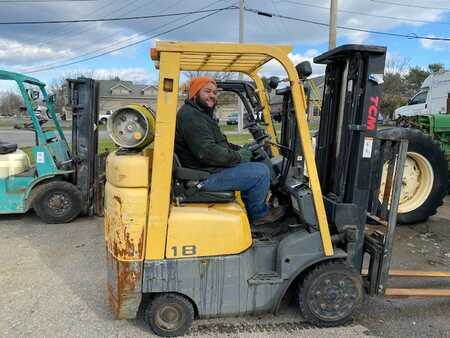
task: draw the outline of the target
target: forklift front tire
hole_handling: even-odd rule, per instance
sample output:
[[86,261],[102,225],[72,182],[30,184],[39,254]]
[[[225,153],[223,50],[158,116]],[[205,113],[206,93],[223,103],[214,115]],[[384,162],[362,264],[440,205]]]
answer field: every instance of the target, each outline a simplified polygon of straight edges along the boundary
[[75,219],[81,213],[83,204],[81,193],[77,187],[70,183],[62,181],[54,181],[45,183],[35,188],[32,205],[35,212],[44,222],[49,224],[62,223],[68,223]]
[[155,334],[165,337],[172,337],[181,336],[187,333],[191,326],[194,319],[194,309],[192,303],[187,299],[181,295],[169,293],[170,294],[162,294],[152,299],[147,306],[145,314],[145,319]]
[[299,306],[303,316],[308,322],[319,327],[330,327],[344,325],[351,320],[354,309],[361,303],[363,295],[362,281],[360,276],[353,268],[341,261],[334,261],[319,264],[309,272],[300,284],[298,294]]

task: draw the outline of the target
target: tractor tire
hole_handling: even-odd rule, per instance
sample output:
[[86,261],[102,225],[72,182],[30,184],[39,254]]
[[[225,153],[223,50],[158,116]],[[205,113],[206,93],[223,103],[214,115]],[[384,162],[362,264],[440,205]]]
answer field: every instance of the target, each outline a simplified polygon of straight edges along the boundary
[[62,181],[53,181],[37,186],[33,192],[33,197],[32,206],[37,215],[46,223],[50,224],[65,223],[71,222],[73,220],[79,215],[82,210],[83,203],[81,193],[77,187],[70,183]]
[[173,337],[185,335],[190,328],[194,319],[194,309],[192,303],[186,298],[178,294],[168,293],[170,294],[161,294],[150,300],[145,312],[145,319],[148,324],[154,333],[160,336],[167,337]]
[[425,221],[437,212],[437,208],[443,204],[443,200],[448,192],[448,163],[444,153],[441,149],[439,143],[435,141],[432,137],[416,129],[402,128],[390,128],[379,131],[379,135],[400,138],[406,138],[408,141],[408,148],[403,177],[402,188],[398,210],[398,216],[397,220],[399,224],[413,224]]
[[362,279],[359,273],[343,261],[329,261],[331,262],[320,263],[307,273],[306,277],[300,282],[298,290],[298,301],[301,312],[306,321],[319,327],[330,327],[343,325],[351,321],[353,312],[361,304],[363,297]]

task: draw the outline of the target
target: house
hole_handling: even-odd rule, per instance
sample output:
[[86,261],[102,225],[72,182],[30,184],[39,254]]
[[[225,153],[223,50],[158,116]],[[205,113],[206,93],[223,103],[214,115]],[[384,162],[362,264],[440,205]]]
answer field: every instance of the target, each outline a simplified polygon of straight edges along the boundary
[[131,81],[126,81],[116,78],[112,80],[98,80],[99,86],[99,114],[104,113],[109,110],[113,111],[130,104],[134,103],[147,105],[155,109],[156,108],[157,92],[157,88],[152,85],[135,84]]

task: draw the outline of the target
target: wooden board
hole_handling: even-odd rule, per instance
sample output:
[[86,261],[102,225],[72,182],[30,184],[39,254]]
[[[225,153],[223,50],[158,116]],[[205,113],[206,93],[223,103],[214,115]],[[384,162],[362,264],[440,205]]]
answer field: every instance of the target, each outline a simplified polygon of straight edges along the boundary
[[417,298],[430,297],[450,297],[450,289],[425,289],[403,288],[387,288],[385,291],[385,297]]
[[[389,272],[389,276],[392,277],[417,277],[438,278],[450,278],[450,272],[434,271],[426,271],[406,270],[390,270]],[[368,269],[363,269],[361,274],[366,277],[368,273]]]

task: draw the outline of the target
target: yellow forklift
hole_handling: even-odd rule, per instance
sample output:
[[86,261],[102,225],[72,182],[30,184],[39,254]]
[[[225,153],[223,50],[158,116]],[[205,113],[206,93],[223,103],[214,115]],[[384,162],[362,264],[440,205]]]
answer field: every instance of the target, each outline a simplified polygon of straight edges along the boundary
[[[378,233],[369,233],[366,224],[368,214],[374,222],[395,228],[400,186],[407,145],[405,141],[377,138],[376,125],[386,51],[384,47],[353,45],[341,46],[316,58],[315,62],[327,64],[324,98],[315,156],[306,117],[306,100],[300,79],[311,75],[311,66],[306,61],[295,66],[287,55],[292,51],[289,46],[271,45],[169,42],[159,41],[151,51],[151,56],[160,72],[156,113],[147,107],[129,106],[114,112],[108,122],[108,129],[120,149],[108,156],[106,166],[105,207],[105,236],[107,255],[107,280],[109,301],[118,319],[135,318],[141,309],[153,332],[162,336],[176,336],[186,334],[195,318],[202,318],[276,312],[285,297],[295,299],[304,318],[316,326],[335,326],[347,323],[362,300],[365,288],[372,294],[382,293],[391,257],[384,251],[393,243]],[[235,191],[209,192],[196,189],[197,183],[207,178],[209,173],[182,167],[174,151],[175,126],[181,71],[202,71],[240,72],[250,77],[266,123],[265,129],[250,122],[248,126],[256,141],[251,145],[256,157],[270,158],[273,168],[270,196],[288,209],[284,219],[267,227],[252,229],[243,205]],[[278,136],[272,125],[265,88],[258,72],[262,66],[272,60],[278,61],[286,72],[290,86],[276,91],[283,96],[282,127]],[[370,257],[367,277],[361,276],[364,253]],[[379,188],[381,180],[385,183],[381,192]]]

